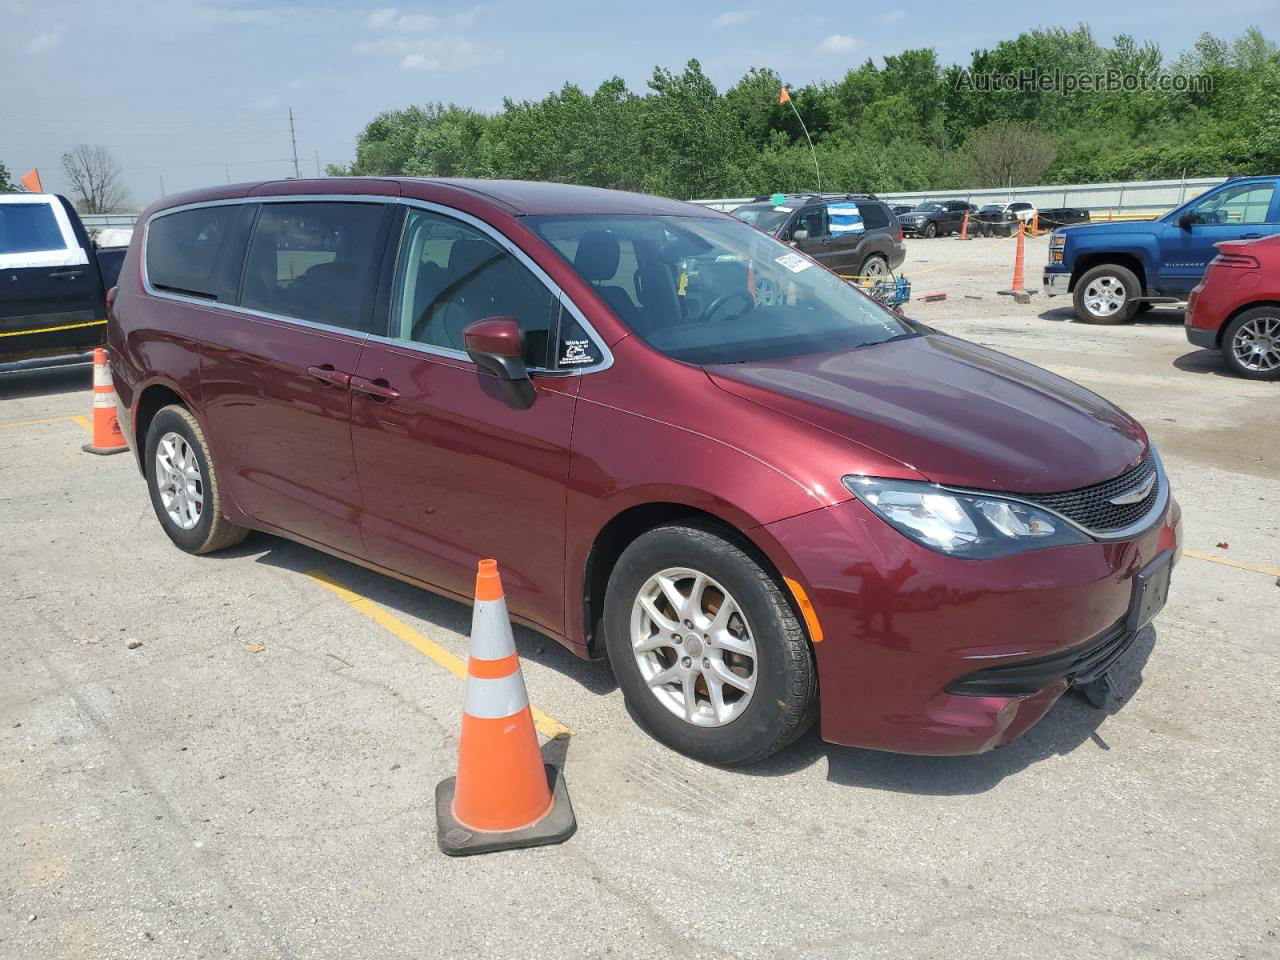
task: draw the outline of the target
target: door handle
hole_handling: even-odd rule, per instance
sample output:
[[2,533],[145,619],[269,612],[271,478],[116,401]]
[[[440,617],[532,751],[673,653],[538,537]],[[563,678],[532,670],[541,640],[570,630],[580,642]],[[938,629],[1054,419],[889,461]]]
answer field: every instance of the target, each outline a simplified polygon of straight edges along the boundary
[[84,275],[82,270],[62,270],[52,272],[48,275],[53,279],[66,280],[78,278]]
[[1263,237],[1263,233],[1248,233],[1242,235],[1240,239],[1259,239]]
[[356,391],[367,395],[378,401],[386,401],[397,400],[400,396],[400,392],[394,388],[384,379],[372,380],[358,376],[351,376],[349,380],[351,388]]
[[337,370],[330,364],[311,366],[307,368],[308,374],[317,379],[331,386],[349,387],[352,379],[351,375]]

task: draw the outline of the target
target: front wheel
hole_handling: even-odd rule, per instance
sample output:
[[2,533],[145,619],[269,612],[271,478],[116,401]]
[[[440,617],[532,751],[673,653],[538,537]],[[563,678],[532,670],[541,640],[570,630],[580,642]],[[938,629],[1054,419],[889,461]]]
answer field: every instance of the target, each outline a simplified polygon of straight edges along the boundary
[[605,599],[605,640],[610,663],[627,702],[644,730],[674,749],[702,761],[726,765],[758,762],[791,742],[811,724],[815,713],[817,686],[815,663],[806,635],[780,584],[736,543],[710,528],[671,524],[648,531],[626,547],[611,573]]
[[1273,307],[1257,307],[1240,314],[1228,324],[1222,335],[1222,350],[1227,366],[1240,377],[1258,380],[1280,380],[1280,309]]
[[924,229],[923,236],[931,239],[937,236],[938,228],[936,223],[929,222]]
[[1073,293],[1073,298],[1076,315],[1082,322],[1105,325],[1119,325],[1131,321],[1137,312],[1142,289],[1137,277],[1133,272],[1125,267],[1113,264],[1103,264],[1086,271],[1076,282]]

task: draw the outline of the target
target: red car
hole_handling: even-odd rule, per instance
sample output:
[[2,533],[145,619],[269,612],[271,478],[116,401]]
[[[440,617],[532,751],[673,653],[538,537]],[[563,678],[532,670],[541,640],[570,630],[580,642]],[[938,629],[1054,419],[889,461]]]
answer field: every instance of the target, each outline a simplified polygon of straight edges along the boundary
[[200,554],[236,543],[250,528],[287,537],[467,602],[479,558],[499,559],[513,616],[585,657],[607,657],[633,712],[652,734],[679,750],[718,764],[754,761],[784,746],[818,718],[825,740],[920,755],[977,753],[1008,742],[1034,724],[1072,684],[1096,685],[1163,603],[1178,553],[1180,514],[1158,456],[1140,424],[1089,391],[1041,369],[896,316],[785,244],[728,215],[655,197],[555,184],[457,180],[331,179],[228,186],[166,199],[143,214],[114,301],[108,345],[122,416],[161,526],[178,547]]
[[1244,241],[1225,241],[1214,245],[1220,252],[1207,266],[1203,279],[1190,293],[1185,313],[1185,329],[1188,340],[1196,346],[1220,350],[1228,367],[1239,376],[1259,380],[1280,380],[1280,236]]

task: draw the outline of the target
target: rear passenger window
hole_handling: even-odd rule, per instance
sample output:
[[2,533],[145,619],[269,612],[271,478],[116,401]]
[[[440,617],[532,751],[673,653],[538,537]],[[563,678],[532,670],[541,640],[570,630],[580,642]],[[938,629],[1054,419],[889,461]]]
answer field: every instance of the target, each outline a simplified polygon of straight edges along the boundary
[[889,220],[887,208],[877,203],[863,203],[858,205],[866,229],[884,228],[889,226]]
[[241,305],[247,308],[365,332],[370,330],[376,240],[385,205],[378,203],[352,203],[301,202],[263,205],[246,258]]
[[52,207],[46,203],[27,203],[18,202],[0,204],[0,255],[19,253],[42,252],[65,249],[66,245],[56,220]]
[[412,210],[406,221],[398,263],[392,305],[392,336],[398,339],[459,351],[464,351],[463,331],[470,322],[491,317],[515,317],[519,323],[524,340],[524,360],[529,367],[545,369],[550,366],[550,332],[558,303],[550,290],[516,258],[490,236],[463,223],[435,213]]
[[240,205],[231,204],[198,208],[155,217],[149,223],[146,236],[146,268],[148,282],[156,289],[221,302],[233,301],[242,245],[232,242],[235,221],[240,211]]

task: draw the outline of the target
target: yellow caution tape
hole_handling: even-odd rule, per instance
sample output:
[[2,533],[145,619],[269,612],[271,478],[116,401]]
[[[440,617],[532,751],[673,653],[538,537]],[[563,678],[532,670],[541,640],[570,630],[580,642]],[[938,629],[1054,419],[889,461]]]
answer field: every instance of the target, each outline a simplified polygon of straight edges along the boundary
[[34,335],[102,325],[106,324],[107,320],[94,320],[96,321],[62,325],[31,330],[23,330],[0,332],[0,337],[8,337]]

